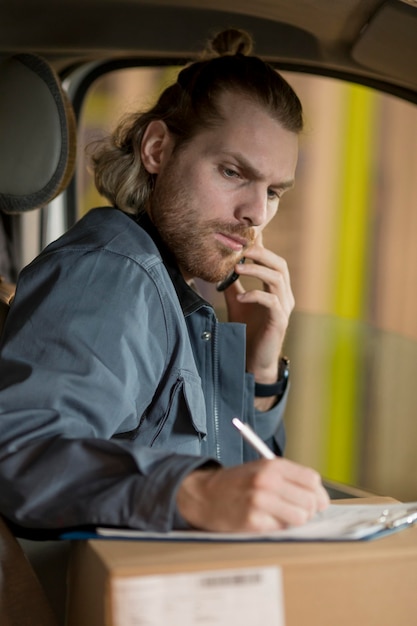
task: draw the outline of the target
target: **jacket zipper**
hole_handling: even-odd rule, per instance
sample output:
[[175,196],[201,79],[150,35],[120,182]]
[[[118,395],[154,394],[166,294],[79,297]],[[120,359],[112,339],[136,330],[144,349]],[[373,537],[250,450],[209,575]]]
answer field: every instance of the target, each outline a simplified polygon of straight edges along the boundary
[[218,461],[221,461],[220,435],[219,430],[220,430],[218,400],[218,350],[217,329],[217,325],[213,324],[213,338],[213,404],[214,426],[214,434],[216,457]]

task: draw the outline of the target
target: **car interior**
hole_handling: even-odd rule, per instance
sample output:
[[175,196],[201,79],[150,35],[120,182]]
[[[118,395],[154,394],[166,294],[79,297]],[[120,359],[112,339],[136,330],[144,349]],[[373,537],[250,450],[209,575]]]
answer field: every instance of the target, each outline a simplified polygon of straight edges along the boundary
[[[228,27],[243,28],[253,35],[256,53],[272,63],[297,90],[305,107],[306,128],[301,143],[296,189],[288,197],[267,242],[288,260],[297,304],[285,344],[291,363],[292,388],[286,414],[287,457],[318,468],[333,499],[378,493],[402,500],[417,500],[416,412],[417,408],[417,248],[415,244],[417,176],[417,2],[413,0],[266,0],[259,2],[232,0],[226,6],[217,0],[16,0],[0,6],[0,329],[6,317],[20,269],[92,207],[104,203],[92,185],[86,153],[90,140],[111,129],[122,114],[150,103],[183,65],[193,59],[213,33]],[[65,623],[65,569],[67,546],[15,537],[0,519],[0,622],[6,626]],[[202,293],[216,304],[220,318],[224,313],[221,297],[208,285],[201,285]]]

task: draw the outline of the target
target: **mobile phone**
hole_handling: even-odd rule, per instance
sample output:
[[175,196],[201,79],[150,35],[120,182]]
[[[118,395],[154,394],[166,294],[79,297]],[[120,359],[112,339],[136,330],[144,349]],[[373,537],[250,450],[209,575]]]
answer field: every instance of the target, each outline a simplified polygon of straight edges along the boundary
[[[239,278],[239,274],[238,274],[234,271],[222,281],[217,284],[216,289],[219,292],[221,292],[228,288],[229,286]],[[245,257],[242,257],[238,263],[242,265],[245,261]]]

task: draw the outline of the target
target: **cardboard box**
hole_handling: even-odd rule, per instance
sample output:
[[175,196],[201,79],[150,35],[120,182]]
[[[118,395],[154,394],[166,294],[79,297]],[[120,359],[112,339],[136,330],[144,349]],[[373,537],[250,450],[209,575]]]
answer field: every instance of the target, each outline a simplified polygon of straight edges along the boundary
[[310,543],[245,543],[149,542],[122,540],[92,540],[75,542],[69,572],[68,626],[188,626],[259,625],[268,618],[268,626],[390,626],[394,624],[409,626],[417,625],[417,526],[386,537],[364,542]]

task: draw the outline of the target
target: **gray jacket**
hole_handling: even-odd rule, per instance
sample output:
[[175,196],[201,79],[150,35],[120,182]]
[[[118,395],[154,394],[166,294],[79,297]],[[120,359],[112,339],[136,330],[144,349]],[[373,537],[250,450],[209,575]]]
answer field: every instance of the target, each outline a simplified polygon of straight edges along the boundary
[[254,379],[245,372],[245,325],[219,322],[212,307],[184,282],[175,263],[145,216],[140,224],[115,208],[94,209],[22,271],[2,340],[0,366],[0,512],[15,524],[31,528],[67,528],[94,525],[112,525],[165,531],[183,524],[175,508],[175,493],[182,478],[193,469],[215,462],[231,466],[256,457],[230,423],[235,414],[251,424],[278,454],[284,445],[283,401],[266,414],[254,410]]

